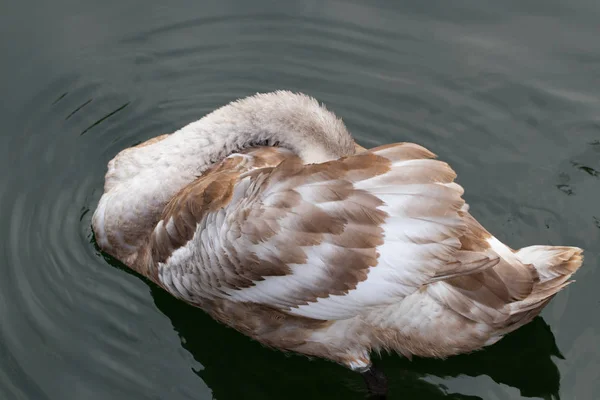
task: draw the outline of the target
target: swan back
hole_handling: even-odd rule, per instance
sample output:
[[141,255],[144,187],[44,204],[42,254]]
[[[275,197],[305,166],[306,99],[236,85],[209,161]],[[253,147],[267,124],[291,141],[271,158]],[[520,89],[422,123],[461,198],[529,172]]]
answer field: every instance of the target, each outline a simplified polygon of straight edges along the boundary
[[[581,249],[566,247],[536,247],[515,252],[497,240],[468,213],[461,186],[454,182],[455,173],[446,163],[433,159],[434,154],[416,144],[398,143],[321,164],[305,165],[295,154],[276,149],[257,149],[232,156],[172,198],[151,236],[145,262],[147,274],[174,296],[206,309],[211,315],[264,343],[277,347],[330,358],[353,368],[369,367],[365,349],[391,348],[405,355],[444,356],[471,351],[492,343],[535,317],[554,295],[568,284],[571,275],[582,265]],[[270,163],[258,162],[264,150],[274,153]],[[292,330],[296,336],[293,342],[287,334]],[[319,325],[306,328],[307,321]],[[272,320],[281,321],[274,329]]]

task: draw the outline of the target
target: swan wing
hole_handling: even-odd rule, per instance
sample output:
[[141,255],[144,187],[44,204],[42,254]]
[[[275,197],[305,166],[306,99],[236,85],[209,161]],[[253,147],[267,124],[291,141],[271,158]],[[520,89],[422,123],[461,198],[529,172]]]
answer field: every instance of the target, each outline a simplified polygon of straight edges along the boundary
[[161,284],[174,295],[193,303],[201,303],[202,299],[225,298],[232,301],[257,303],[295,314],[317,319],[343,319],[355,316],[369,308],[396,303],[428,284],[439,280],[456,278],[490,268],[498,263],[498,255],[484,246],[477,248],[478,232],[470,227],[460,186],[453,182],[456,175],[446,163],[433,159],[435,155],[417,144],[401,143],[378,147],[359,154],[320,164],[304,165],[298,157],[282,150],[267,150],[271,158],[267,161],[255,161],[261,154],[249,152],[232,156],[188,186],[172,199],[151,236],[149,246],[153,267]]

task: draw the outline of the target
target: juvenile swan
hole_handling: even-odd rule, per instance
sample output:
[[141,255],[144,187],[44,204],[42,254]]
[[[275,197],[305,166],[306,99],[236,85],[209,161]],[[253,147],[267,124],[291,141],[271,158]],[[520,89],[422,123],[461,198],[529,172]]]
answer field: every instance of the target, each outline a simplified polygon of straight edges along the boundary
[[356,144],[340,120],[311,97],[280,90],[235,101],[169,135],[163,135],[121,152],[108,163],[104,191],[93,217],[93,229],[99,247],[178,298],[199,307],[222,322],[268,346],[332,360],[364,375],[372,392],[385,393],[385,380],[371,369],[370,351],[389,349],[406,356],[443,357],[480,349],[532,320],[558,291],[570,283],[569,278],[582,265],[582,250],[576,247],[534,246],[513,250],[496,239],[470,215],[454,171],[425,148],[411,143],[398,143],[365,150]]

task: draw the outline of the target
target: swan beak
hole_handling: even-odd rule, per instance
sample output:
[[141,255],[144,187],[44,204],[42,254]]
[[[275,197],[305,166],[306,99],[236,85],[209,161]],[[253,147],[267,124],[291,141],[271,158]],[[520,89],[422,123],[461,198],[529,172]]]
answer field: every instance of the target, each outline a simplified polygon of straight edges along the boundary
[[356,154],[361,153],[367,151],[367,149],[355,143],[355,152]]

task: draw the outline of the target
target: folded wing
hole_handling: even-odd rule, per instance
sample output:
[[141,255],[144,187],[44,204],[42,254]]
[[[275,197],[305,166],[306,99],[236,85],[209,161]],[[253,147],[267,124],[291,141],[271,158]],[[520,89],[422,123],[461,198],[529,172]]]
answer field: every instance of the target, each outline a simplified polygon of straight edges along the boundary
[[200,302],[202,298],[226,298],[233,301],[258,303],[306,317],[333,320],[353,317],[370,308],[396,303],[431,282],[455,279],[454,292],[471,283],[459,281],[460,277],[486,270],[497,265],[500,259],[484,240],[490,235],[467,214],[462,197],[463,189],[454,182],[455,173],[446,163],[433,159],[434,154],[415,144],[401,143],[376,148],[360,154],[321,164],[304,165],[299,158],[284,149],[259,148],[231,156],[188,186],[172,199],[150,239],[149,248],[153,268],[161,284],[175,295],[191,302]]

